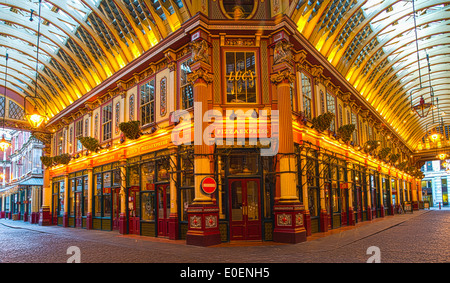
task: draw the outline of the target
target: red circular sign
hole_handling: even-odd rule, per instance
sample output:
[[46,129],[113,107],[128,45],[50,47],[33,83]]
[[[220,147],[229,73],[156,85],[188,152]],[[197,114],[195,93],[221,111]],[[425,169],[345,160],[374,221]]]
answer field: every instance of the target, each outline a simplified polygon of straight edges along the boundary
[[214,193],[217,187],[217,184],[214,178],[208,177],[206,177],[202,180],[201,184],[201,188],[205,194],[210,194]]

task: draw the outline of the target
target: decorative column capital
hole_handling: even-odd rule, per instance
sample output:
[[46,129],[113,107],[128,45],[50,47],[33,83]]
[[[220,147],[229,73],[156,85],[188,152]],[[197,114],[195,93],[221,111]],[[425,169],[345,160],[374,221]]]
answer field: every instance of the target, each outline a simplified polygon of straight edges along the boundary
[[295,76],[290,69],[285,69],[283,70],[276,72],[278,73],[273,73],[270,77],[271,82],[276,85],[280,84],[281,83],[293,83],[295,80]]
[[193,69],[191,67],[192,72],[187,75],[187,81],[192,84],[193,84],[201,82],[208,84],[212,83],[213,81],[213,75],[208,72],[207,69],[204,68],[200,66],[200,67]]

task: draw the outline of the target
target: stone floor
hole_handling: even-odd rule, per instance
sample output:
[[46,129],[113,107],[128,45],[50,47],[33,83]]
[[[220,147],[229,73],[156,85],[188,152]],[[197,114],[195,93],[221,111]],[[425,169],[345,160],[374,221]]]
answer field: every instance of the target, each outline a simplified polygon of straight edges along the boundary
[[370,261],[385,263],[450,263],[450,210],[446,209],[438,210],[432,209],[416,211],[411,214],[402,214],[363,222],[351,227],[345,227],[327,232],[314,234],[305,242],[297,244],[283,244],[272,242],[231,242],[209,247],[188,246],[183,240],[176,241],[165,239],[119,234],[115,231],[103,231],[49,226],[45,227],[25,222],[0,219],[0,263],[63,263],[75,260],[84,263],[214,263],[230,264],[235,263],[246,264],[255,263],[259,264],[286,263],[363,263]]

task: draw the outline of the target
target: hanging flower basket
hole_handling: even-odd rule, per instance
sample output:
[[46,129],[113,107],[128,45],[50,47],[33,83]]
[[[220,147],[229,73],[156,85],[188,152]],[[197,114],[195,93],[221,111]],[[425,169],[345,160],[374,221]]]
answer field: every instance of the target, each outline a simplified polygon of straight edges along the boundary
[[335,116],[334,114],[330,112],[326,112],[314,118],[313,117],[312,123],[313,129],[314,127],[317,131],[322,132],[330,128],[331,123],[333,120]]
[[346,124],[348,125],[344,125],[338,128],[337,133],[337,137],[341,139],[343,142],[348,143],[350,140],[355,129],[355,125],[353,124]]
[[78,137],[78,138],[83,146],[84,147],[89,151],[92,152],[96,152],[101,148],[98,140],[92,137]]
[[47,156],[41,156],[40,159],[43,165],[47,167],[52,167],[54,163],[53,157]]
[[384,160],[389,154],[391,150],[391,148],[387,147],[382,149],[381,149],[379,153],[379,158],[382,160]]
[[400,154],[396,153],[398,154],[390,154],[389,157],[389,161],[393,164],[395,164],[398,159],[400,158]]
[[130,140],[138,139],[142,134],[142,132],[140,128],[140,122],[138,121],[130,121],[126,122],[123,122],[119,124],[119,128],[124,134],[127,139],[132,139]]
[[370,154],[374,152],[377,148],[379,145],[379,141],[375,140],[369,140],[365,142],[364,147],[363,149],[365,153]]
[[56,156],[53,157],[54,162],[56,165],[63,164],[65,165],[69,163],[72,157],[70,154],[66,153],[64,154],[63,154]]

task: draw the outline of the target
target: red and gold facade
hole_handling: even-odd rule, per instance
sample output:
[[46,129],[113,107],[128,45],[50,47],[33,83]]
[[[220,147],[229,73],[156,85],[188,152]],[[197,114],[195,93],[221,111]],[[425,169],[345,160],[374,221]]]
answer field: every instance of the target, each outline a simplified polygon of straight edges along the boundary
[[[418,191],[418,180],[395,166],[364,152],[364,143],[369,140],[379,140],[383,146],[388,146],[404,160],[409,159],[411,154],[383,123],[378,114],[358,95],[353,87],[304,38],[287,16],[263,19],[267,1],[256,2],[246,19],[214,19],[199,13],[186,22],[176,31],[53,118],[47,126],[53,130],[51,153],[54,157],[67,153],[73,156],[69,163],[48,167],[44,185],[44,203],[40,215],[40,224],[91,229],[116,230],[122,233],[186,240],[188,244],[207,246],[233,240],[270,240],[289,243],[301,242],[314,233],[394,214],[394,205],[405,202],[416,203],[421,200]],[[121,122],[139,121],[143,134],[137,139],[127,139],[119,127]],[[326,112],[335,113],[331,128],[320,132],[312,126],[314,118]],[[336,135],[338,128],[347,124],[357,125],[351,142],[343,142]],[[102,147],[97,152],[87,151],[76,139],[81,136],[96,138]],[[213,177],[218,184],[214,194],[205,194],[200,187],[204,177]],[[214,130],[207,140],[203,134],[212,124],[224,126]],[[274,155],[260,154],[269,147],[277,147]],[[181,110],[189,114],[179,118],[174,114]]]

